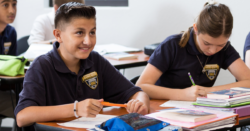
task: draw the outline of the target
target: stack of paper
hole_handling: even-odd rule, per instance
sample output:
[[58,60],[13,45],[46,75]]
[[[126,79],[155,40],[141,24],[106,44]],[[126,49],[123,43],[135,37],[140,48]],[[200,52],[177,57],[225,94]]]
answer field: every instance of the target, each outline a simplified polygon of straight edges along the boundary
[[[205,107],[214,107],[214,109],[224,110],[228,108],[231,108],[231,111],[235,113],[239,114],[240,117],[250,115],[250,98],[249,91],[250,93],[250,88],[238,87],[235,88],[231,88],[231,90],[223,90],[215,92],[211,92],[210,95],[208,95],[207,99],[206,97],[202,97],[198,98],[197,99],[196,103],[193,103],[193,105]],[[219,107],[221,108],[218,108]]]

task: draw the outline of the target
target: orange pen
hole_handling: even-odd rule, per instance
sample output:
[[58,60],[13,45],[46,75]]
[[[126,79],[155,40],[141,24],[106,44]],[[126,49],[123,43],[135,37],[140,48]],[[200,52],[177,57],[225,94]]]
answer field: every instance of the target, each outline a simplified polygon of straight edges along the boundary
[[127,107],[127,105],[125,104],[118,104],[107,102],[101,102],[102,105],[107,106],[114,106],[123,107]]

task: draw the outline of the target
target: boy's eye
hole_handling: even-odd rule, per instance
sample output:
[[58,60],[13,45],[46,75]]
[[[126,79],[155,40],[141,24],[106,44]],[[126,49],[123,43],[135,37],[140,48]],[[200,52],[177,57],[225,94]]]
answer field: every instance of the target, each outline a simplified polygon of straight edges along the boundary
[[14,7],[16,7],[16,3],[15,3],[11,5]]
[[91,31],[93,32],[90,32],[91,35],[95,35],[95,31]]
[[5,4],[2,6],[7,7],[8,7],[8,4]]
[[78,32],[75,33],[78,34],[80,35],[84,33],[82,31],[78,31]]

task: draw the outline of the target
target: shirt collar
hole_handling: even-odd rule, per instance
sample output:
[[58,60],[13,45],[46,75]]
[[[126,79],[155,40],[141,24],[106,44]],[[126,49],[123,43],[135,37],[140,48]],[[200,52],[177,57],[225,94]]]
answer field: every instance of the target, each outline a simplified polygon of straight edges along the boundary
[[188,52],[193,55],[199,55],[204,53],[200,53],[195,44],[194,37],[193,36],[193,32],[194,34],[193,27],[190,32],[190,35],[187,45],[186,44]]
[[[53,50],[51,52],[52,56],[52,60],[54,65],[55,70],[56,70],[62,73],[72,73],[65,64],[63,60],[61,58],[59,54],[58,50],[57,50],[60,45],[58,42],[55,42],[53,45]],[[86,59],[81,59],[80,62],[80,68],[79,73],[82,70],[88,69],[93,66],[94,62],[93,64],[93,60],[92,62],[89,57]]]
[[51,23],[51,25],[54,25],[55,13],[54,7],[53,9],[48,15],[49,19]]

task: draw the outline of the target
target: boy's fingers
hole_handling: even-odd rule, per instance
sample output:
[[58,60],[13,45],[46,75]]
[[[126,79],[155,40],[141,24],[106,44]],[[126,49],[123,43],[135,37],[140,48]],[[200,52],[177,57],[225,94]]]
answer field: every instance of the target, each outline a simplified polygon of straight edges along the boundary
[[91,101],[92,104],[93,105],[99,108],[103,108],[103,106],[99,100],[95,100]]
[[138,101],[135,103],[134,111],[132,112],[137,113],[138,112],[140,108],[143,104],[142,102]]
[[127,103],[127,107],[126,108],[129,113],[131,113],[131,108],[132,100],[131,100]]
[[140,107],[137,113],[144,115],[147,114],[147,107],[144,105],[140,106]]

